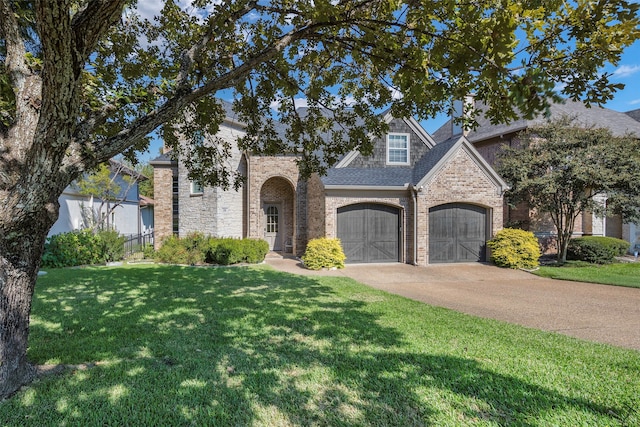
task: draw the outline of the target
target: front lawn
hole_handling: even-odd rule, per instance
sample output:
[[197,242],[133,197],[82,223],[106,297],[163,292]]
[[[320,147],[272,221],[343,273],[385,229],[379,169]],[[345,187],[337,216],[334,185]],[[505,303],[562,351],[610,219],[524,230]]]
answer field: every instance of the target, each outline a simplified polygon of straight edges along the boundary
[[563,280],[577,281],[640,288],[640,263],[617,263],[601,265],[570,261],[563,265],[553,265],[540,267],[534,274],[544,277]]
[[563,426],[631,426],[640,424],[640,353],[461,314],[387,294],[340,277],[302,277],[274,271],[267,266],[218,268],[200,268],[148,265],[132,267],[53,270],[39,279],[34,300],[29,355],[33,363],[77,365],[61,374],[43,378],[0,404],[0,425],[76,426],[97,425],[242,425],[273,426],[306,425]]

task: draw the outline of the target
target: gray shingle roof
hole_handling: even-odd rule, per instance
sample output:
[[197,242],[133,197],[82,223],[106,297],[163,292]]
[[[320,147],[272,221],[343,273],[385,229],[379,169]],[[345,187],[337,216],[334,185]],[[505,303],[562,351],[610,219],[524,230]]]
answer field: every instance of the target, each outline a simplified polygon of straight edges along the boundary
[[404,187],[407,183],[412,183],[413,175],[413,168],[407,167],[400,167],[396,168],[333,168],[328,170],[326,175],[321,178],[324,186],[359,186],[368,187],[372,186],[379,187]]
[[640,121],[640,109],[636,109],[626,112],[625,114],[637,121]]
[[427,173],[431,171],[459,140],[461,136],[457,136],[449,139],[438,144],[427,152],[414,166],[413,184],[417,184]]
[[[563,115],[575,116],[578,123],[587,127],[608,128],[616,136],[622,136],[629,132],[640,137],[640,122],[634,120],[630,115],[594,105],[588,108],[582,103],[566,99],[564,103],[553,103],[550,108],[550,118],[557,118]],[[467,139],[472,143],[481,141],[502,135],[506,135],[523,130],[531,126],[543,123],[547,120],[542,114],[532,120],[521,119],[505,124],[493,124],[482,114],[478,119],[478,127],[467,134]],[[452,137],[451,119],[433,134],[434,139],[439,143]],[[486,110],[485,104],[478,104],[479,108]]]

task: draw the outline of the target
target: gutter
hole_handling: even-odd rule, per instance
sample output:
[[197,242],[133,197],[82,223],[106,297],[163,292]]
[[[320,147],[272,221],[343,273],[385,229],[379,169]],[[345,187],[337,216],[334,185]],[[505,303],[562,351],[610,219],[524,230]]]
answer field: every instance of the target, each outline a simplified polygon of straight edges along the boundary
[[417,259],[417,225],[418,221],[417,214],[418,211],[417,206],[417,198],[418,194],[422,189],[422,187],[418,188],[414,185],[408,184],[408,186],[411,191],[413,202],[413,258],[412,265],[418,266]]

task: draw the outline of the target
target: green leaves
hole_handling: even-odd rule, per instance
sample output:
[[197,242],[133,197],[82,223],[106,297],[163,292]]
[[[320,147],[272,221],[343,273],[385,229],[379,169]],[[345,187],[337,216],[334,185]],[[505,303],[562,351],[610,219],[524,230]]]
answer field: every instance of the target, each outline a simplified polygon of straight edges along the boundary
[[[127,149],[145,149],[145,135],[161,126],[168,126],[163,132],[176,148],[176,138],[167,135],[175,130],[197,126],[206,133],[215,132],[224,118],[213,99],[218,95],[234,101],[234,116],[247,125],[242,147],[252,152],[270,154],[286,152],[302,153],[301,166],[305,174],[324,170],[350,149],[370,150],[370,134],[385,132],[375,115],[389,108],[394,115],[426,118],[450,109],[450,102],[471,93],[490,108],[483,113],[494,123],[516,119],[520,114],[530,118],[558,98],[555,89],[561,83],[563,95],[591,103],[607,102],[619,86],[600,70],[605,63],[617,64],[622,50],[640,37],[639,5],[625,0],[564,2],[514,1],[445,2],[380,0],[361,2],[318,0],[276,0],[265,3],[250,0],[196,1],[185,7],[175,0],[167,0],[160,6],[144,2],[123,11],[121,20],[102,33],[94,51],[79,63],[58,63],[59,69],[46,70],[52,76],[65,69],[77,69],[78,111],[73,110],[65,125],[83,130],[64,143],[83,147],[68,152],[82,152],[85,169]],[[11,2],[17,14],[34,19],[19,19],[33,73],[37,73],[41,50],[36,32],[49,22],[35,16],[29,2]],[[0,69],[0,98],[4,128],[13,124],[13,85],[7,70]],[[231,176],[222,157],[211,147],[210,160],[192,163],[209,167],[198,170],[213,179],[209,184],[230,184],[216,179]],[[72,2],[70,17],[82,10],[88,2]],[[55,103],[58,96],[54,89],[42,97]],[[305,115],[296,110],[301,101],[307,108]],[[157,7],[155,18],[145,12],[153,6]],[[73,39],[61,41],[72,52]]]

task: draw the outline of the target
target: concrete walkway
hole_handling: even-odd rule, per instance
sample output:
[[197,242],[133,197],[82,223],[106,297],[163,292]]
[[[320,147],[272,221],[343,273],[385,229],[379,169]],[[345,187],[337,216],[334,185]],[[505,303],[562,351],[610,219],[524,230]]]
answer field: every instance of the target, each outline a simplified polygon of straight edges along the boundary
[[266,262],[276,269],[294,274],[338,276],[349,277],[375,288],[434,305],[477,316],[495,319],[543,330],[555,332],[587,340],[633,349],[640,350],[640,289],[545,279],[522,271],[503,269],[478,263],[460,264],[444,264],[420,267],[403,264],[348,265],[345,269],[315,272],[305,269],[298,260],[290,258],[268,257]]

